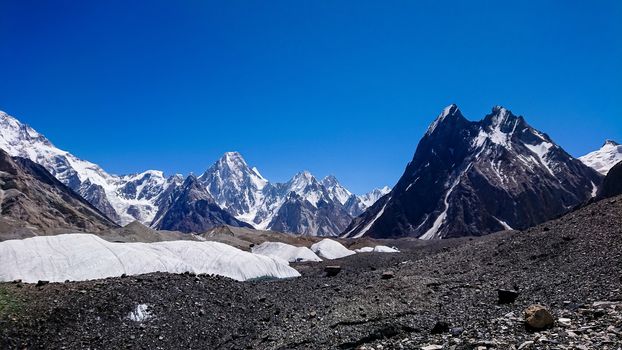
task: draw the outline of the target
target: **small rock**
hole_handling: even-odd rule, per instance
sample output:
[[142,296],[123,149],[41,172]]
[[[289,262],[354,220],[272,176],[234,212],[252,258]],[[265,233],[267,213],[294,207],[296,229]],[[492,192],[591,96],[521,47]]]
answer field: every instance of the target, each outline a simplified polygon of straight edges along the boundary
[[518,350],[521,350],[526,348],[529,347],[534,344],[534,341],[526,341],[522,343],[518,348]]
[[324,268],[324,272],[325,272],[327,277],[331,277],[335,276],[340,273],[341,269],[341,266],[337,265],[332,265],[334,266],[327,266]]
[[311,318],[315,318],[317,315],[318,314],[314,311],[313,311],[309,313],[309,317]]
[[559,318],[558,321],[559,325],[563,326],[564,327],[570,327],[571,325],[571,319],[567,318]]
[[554,320],[551,314],[544,306],[540,305],[534,304],[525,309],[524,314],[525,319],[526,323],[530,328],[538,330],[548,328],[552,326],[554,322]]
[[461,327],[454,327],[449,330],[450,333],[455,336],[459,335],[465,330]]
[[421,350],[439,350],[443,349],[443,346],[441,345],[431,344],[433,345],[429,345],[421,347]]
[[50,281],[43,280],[39,280],[36,285],[38,287],[40,287],[48,284],[49,282]]
[[394,277],[394,272],[390,271],[386,271],[382,273],[381,278],[382,279],[390,279]]
[[511,290],[499,289],[497,290],[498,296],[498,304],[508,304],[512,303],[518,298],[519,294],[519,292],[515,290]]
[[437,321],[434,326],[431,330],[431,334],[440,334],[449,332],[450,327],[448,323],[443,321]]

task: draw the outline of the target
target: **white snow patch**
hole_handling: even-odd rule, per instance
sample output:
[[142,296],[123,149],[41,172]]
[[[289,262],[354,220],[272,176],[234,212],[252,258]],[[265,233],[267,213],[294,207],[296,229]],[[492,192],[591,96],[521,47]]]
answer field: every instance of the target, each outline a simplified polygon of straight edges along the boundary
[[319,242],[312,245],[311,248],[312,251],[322,258],[331,260],[336,259],[342,258],[347,256],[355,254],[356,252],[348,249],[340,243],[330,239],[324,239]]
[[138,304],[128,315],[128,319],[135,322],[143,322],[151,318],[152,316],[151,312],[148,309],[148,305],[146,304]]
[[380,245],[373,247],[364,247],[357,249],[355,249],[355,252],[360,253],[370,252],[387,253],[396,253],[400,251],[397,248]]
[[187,272],[213,274],[224,276],[240,281],[262,277],[286,278],[301,276],[296,270],[279,260],[261,255],[249,253],[222,243],[212,242],[176,241],[151,243],[111,243],[91,234],[80,234],[76,233],[53,236],[41,236],[19,240],[11,240],[0,242],[0,281],[12,281],[18,279],[31,283],[43,280],[54,282],[88,280],[125,275],[135,275],[154,272],[182,273]]
[[549,151],[553,146],[553,144],[549,142],[544,141],[536,145],[525,144],[526,147],[535,154],[536,154],[539,159],[541,164],[547,169],[552,176],[556,176],[550,166],[548,158],[547,160]]
[[289,262],[301,262],[312,261],[317,262],[322,261],[313,251],[306,247],[299,247],[284,243],[278,242],[265,242],[252,248],[253,253],[282,259]]
[[492,217],[499,222],[504,228],[506,230],[513,230],[513,228],[506,222],[494,216]]

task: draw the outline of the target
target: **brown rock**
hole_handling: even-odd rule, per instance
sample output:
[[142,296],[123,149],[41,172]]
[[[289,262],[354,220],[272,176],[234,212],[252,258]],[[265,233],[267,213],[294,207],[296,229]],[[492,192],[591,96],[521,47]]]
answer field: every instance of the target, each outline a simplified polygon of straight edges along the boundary
[[550,327],[553,325],[554,321],[553,317],[548,309],[541,305],[534,304],[530,306],[524,311],[525,321],[530,328],[537,329],[545,329]]

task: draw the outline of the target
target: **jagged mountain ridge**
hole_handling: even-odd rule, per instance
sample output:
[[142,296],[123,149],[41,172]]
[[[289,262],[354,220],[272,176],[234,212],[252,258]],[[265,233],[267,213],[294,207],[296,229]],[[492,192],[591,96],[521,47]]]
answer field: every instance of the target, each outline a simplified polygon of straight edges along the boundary
[[[42,233],[50,233],[61,229],[68,230],[97,232],[118,226],[114,223],[92,205],[59,181],[43,167],[26,158],[12,157],[0,148],[0,224],[15,228],[22,227],[33,229],[32,231]],[[0,227],[0,231],[4,231],[4,228]]]
[[272,183],[262,177],[256,168],[251,168],[238,152],[227,152],[199,177],[199,181],[206,187],[219,205],[240,220],[250,224],[255,228],[277,230],[290,233],[298,233],[310,235],[337,235],[347,226],[353,217],[361,213],[367,207],[360,198],[372,199],[380,190],[361,196],[356,196],[340,184],[334,176],[330,175],[320,181],[307,171],[299,172],[286,183]]
[[[308,172],[301,172],[286,183],[270,183],[264,179],[256,168],[250,168],[238,152],[228,152],[197,179],[212,197],[215,203],[238,219],[260,229],[282,227],[293,233],[331,235],[336,235],[347,225],[352,218],[362,213],[380,190],[376,190],[362,196],[354,195],[340,184],[334,176],[328,176],[320,182]],[[71,154],[56,147],[40,133],[3,112],[0,112],[0,148],[5,149],[10,155],[28,158],[44,167],[58,179],[92,204],[108,217],[122,226],[136,220],[151,227],[163,227],[161,221],[177,199],[175,197],[185,179],[180,174],[167,177],[160,171],[150,170],[141,173],[121,176],[109,174],[96,164],[78,158]],[[201,219],[197,227],[206,226],[205,221]],[[290,193],[298,194],[294,202]],[[290,215],[299,218],[300,222],[295,222]],[[287,209],[280,210],[287,202]],[[322,201],[321,209],[317,204]]]
[[509,110],[498,106],[481,121],[472,122],[464,118],[456,105],[450,105],[436,118],[420,141],[412,161],[408,165],[403,175],[390,193],[379,200],[363,214],[355,219],[344,232],[343,237],[359,237],[365,235],[382,238],[387,237],[412,236],[427,239],[471,235],[480,235],[506,229],[523,229],[562,214],[595,195],[596,191],[602,180],[602,176],[569,155],[546,135],[529,126],[522,117],[513,115]]

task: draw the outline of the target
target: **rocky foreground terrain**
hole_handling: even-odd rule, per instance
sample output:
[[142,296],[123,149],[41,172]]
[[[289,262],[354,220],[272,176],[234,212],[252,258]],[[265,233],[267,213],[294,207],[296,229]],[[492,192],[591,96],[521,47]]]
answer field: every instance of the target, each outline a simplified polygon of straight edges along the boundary
[[[468,238],[437,241],[398,240],[383,243],[399,246],[403,252],[394,254],[364,253],[338,260],[294,265],[303,277],[287,280],[265,280],[238,282],[215,276],[155,274],[82,282],[40,284],[0,283],[0,348],[118,349],[123,348],[156,349],[351,349],[622,349],[622,195],[595,203],[560,218],[522,232],[503,232],[480,238]],[[522,312],[531,304],[541,304],[552,312],[554,323],[544,330],[527,329]],[[498,289],[518,290],[519,296],[513,303],[499,304]],[[327,277],[324,268],[330,265],[341,265],[341,270],[335,277]],[[357,241],[349,241],[353,245],[362,245]]]

